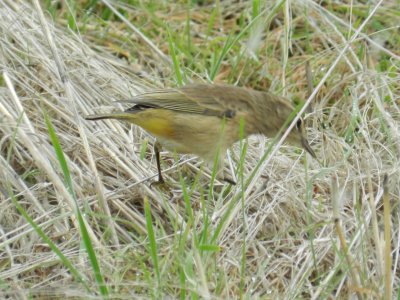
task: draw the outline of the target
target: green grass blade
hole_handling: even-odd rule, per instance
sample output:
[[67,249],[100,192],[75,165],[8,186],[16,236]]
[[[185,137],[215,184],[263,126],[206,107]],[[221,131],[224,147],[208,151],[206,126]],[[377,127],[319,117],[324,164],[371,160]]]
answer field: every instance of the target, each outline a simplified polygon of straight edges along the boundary
[[281,7],[286,1],[282,0],[271,10],[264,10],[251,20],[248,25],[235,36],[229,35],[219,57],[216,62],[212,67],[210,74],[210,80],[212,81],[218,73],[222,63],[228,53],[233,47],[252,27],[266,12],[270,12],[266,19],[265,23],[269,23],[270,21],[276,14]]
[[64,176],[65,186],[66,184],[67,189],[73,198],[75,203],[75,214],[76,214],[80,229],[82,238],[88,255],[88,257],[94,273],[95,279],[98,285],[100,294],[105,297],[107,297],[109,293],[104,281],[94,249],[82,215],[79,208],[73,186],[71,177],[67,163],[58,138],[56,134],[53,126],[47,114],[44,115],[47,127],[51,141]]
[[61,251],[57,246],[43,231],[39,226],[29,215],[25,210],[19,203],[13,194],[9,191],[10,198],[15,206],[19,212],[27,221],[35,231],[50,248],[60,259],[63,264],[71,273],[75,280],[82,283],[86,289],[86,290],[90,292],[90,289],[86,281],[76,268],[74,267],[72,263]]
[[240,299],[243,299],[245,292],[245,287],[246,265],[246,243],[247,229],[246,224],[245,201],[245,195],[243,187],[244,183],[244,170],[245,158],[247,151],[247,147],[248,143],[244,139],[244,134],[245,122],[242,117],[240,120],[240,144],[241,154],[238,169],[238,180],[240,181],[241,189],[241,202],[243,225],[243,229],[242,231],[243,235],[241,265],[240,285],[239,289],[240,295]]
[[152,219],[150,205],[147,197],[145,197],[144,200],[144,206],[146,222],[147,232],[148,230],[149,245],[150,255],[152,259],[154,268],[154,271],[156,275],[157,283],[158,284],[157,289],[160,290],[161,284],[161,278],[158,260],[157,250],[157,246],[155,236]]
[[166,25],[167,35],[169,47],[170,54],[172,59],[175,72],[176,79],[178,84],[178,86],[183,86],[183,79],[181,71],[179,66],[179,62],[176,53],[175,48],[175,44],[170,31],[168,25]]

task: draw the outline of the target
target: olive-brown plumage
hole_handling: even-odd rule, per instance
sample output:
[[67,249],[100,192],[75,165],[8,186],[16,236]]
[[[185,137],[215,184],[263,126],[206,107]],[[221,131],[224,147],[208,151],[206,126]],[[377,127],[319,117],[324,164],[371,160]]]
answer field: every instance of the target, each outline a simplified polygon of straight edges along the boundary
[[[244,126],[243,139],[252,134],[262,134],[268,137],[275,137],[290,117],[294,109],[288,99],[268,93],[234,86],[207,84],[191,84],[181,88],[158,90],[142,94],[128,101],[121,102],[134,105],[124,112],[86,116],[86,120],[116,119],[128,121],[141,127],[156,137],[159,143],[168,150],[180,153],[188,153],[197,155],[209,162],[213,162],[216,155],[219,151],[220,168],[223,166],[226,150],[234,143],[240,139],[240,124],[242,118]],[[288,143],[302,147],[314,157],[316,156],[305,137],[301,119],[286,139]],[[159,148],[156,144],[157,163],[159,168]],[[159,169],[159,181],[163,181],[160,168]]]

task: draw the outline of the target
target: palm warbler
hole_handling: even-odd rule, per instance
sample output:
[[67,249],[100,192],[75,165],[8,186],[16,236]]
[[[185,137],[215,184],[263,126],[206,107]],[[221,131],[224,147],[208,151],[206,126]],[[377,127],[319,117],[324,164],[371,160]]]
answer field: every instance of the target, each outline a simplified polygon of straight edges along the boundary
[[[207,84],[191,84],[181,88],[157,90],[139,95],[132,100],[122,101],[134,106],[122,112],[86,116],[86,120],[116,119],[130,122],[141,127],[157,138],[155,149],[158,172],[158,179],[160,183],[164,182],[161,172],[160,163],[160,150],[163,145],[167,150],[185,154],[194,154],[202,158],[207,162],[213,162],[217,154],[219,155],[219,163],[218,168],[222,169],[226,151],[233,143],[252,134],[262,134],[269,137],[275,137],[291,115],[294,109],[287,99],[267,92],[262,92],[234,86]],[[287,142],[302,147],[315,158],[315,154],[304,135],[303,123],[300,119],[287,138]],[[223,177],[227,181],[233,183],[229,178]],[[242,132],[240,123],[243,119]]]

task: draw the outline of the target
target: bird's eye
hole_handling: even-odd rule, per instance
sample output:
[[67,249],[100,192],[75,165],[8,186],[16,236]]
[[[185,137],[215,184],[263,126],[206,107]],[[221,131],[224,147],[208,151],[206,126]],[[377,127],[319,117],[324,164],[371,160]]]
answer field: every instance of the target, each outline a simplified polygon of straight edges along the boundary
[[297,129],[299,129],[299,131],[302,127],[302,121],[303,120],[299,119],[296,124]]

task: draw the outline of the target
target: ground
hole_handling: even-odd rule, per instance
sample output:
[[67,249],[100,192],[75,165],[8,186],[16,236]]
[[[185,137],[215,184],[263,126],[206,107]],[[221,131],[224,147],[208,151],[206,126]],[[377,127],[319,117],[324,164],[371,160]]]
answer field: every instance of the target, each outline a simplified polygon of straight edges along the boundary
[[[400,15],[395,1],[318,1],[280,1],[274,3],[258,1],[160,1],[98,2],[16,1],[0,0],[1,53],[0,102],[0,254],[0,297],[53,299],[64,297],[130,299],[134,298],[281,299],[391,299],[399,296],[399,183]],[[253,136],[229,150],[227,169],[237,177],[237,186],[211,180],[212,171],[194,156],[162,152],[162,165],[167,183],[164,187],[150,185],[157,173],[153,148],[154,138],[138,127],[116,121],[90,122],[83,120],[86,114],[122,109],[113,101],[130,99],[136,94],[155,88],[180,86],[190,82],[210,82],[232,84],[271,92],[288,98],[295,105],[303,107],[308,139],[317,156],[315,160],[303,151],[271,137]]]

